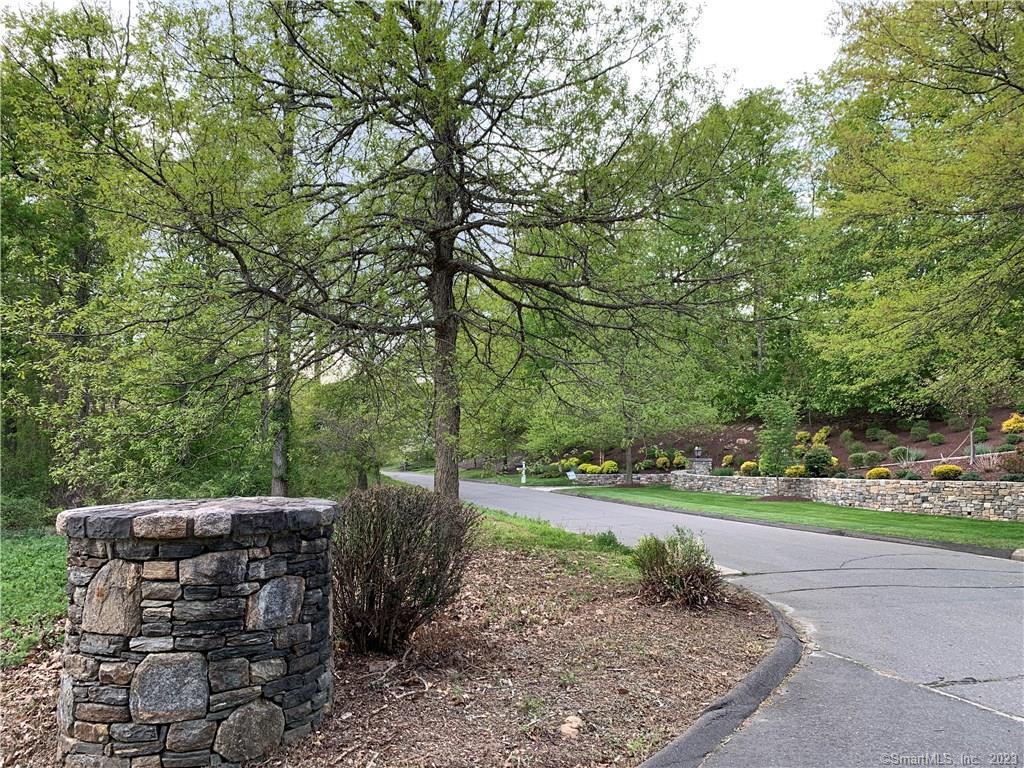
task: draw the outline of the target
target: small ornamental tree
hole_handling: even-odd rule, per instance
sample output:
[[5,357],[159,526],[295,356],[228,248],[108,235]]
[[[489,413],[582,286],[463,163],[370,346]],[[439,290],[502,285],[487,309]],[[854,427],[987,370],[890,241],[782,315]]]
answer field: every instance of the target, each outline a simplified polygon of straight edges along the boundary
[[792,462],[791,449],[794,443],[795,435],[798,419],[796,403],[786,394],[769,394],[758,399],[756,409],[763,423],[757,435],[760,454],[759,463],[760,474],[767,476],[780,476]]

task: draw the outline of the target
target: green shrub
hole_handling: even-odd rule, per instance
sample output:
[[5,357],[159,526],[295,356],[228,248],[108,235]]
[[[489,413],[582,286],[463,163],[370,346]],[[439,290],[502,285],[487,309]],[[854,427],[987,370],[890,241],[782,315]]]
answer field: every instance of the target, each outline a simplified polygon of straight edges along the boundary
[[797,443],[792,446],[791,451],[792,457],[800,461],[806,453],[808,449],[808,445],[801,443]]
[[789,460],[790,449],[797,424],[797,406],[794,400],[785,394],[772,394],[759,397],[756,404],[757,413],[761,416],[763,423],[757,434],[759,453],[759,467],[762,475],[771,476],[779,476],[787,465]]
[[335,528],[332,557],[334,614],[334,626],[353,650],[392,653],[404,647],[414,630],[433,619],[458,594],[472,549],[472,536],[480,515],[458,501],[423,489],[394,485],[353,492],[342,501],[339,523]]
[[984,479],[979,473],[972,471],[968,471],[960,475],[959,479],[962,481],[980,481]]
[[858,468],[864,467],[866,463],[865,452],[856,452],[849,455],[849,463],[851,467]]
[[928,441],[933,445],[940,445],[945,443],[945,437],[941,433],[935,432],[931,432],[927,437]]
[[868,441],[881,441],[883,429],[879,424],[871,424],[865,431],[865,436]]
[[910,437],[912,441],[919,442],[926,440],[930,431],[930,423],[926,420],[919,420],[914,422],[910,430]]
[[723,467],[719,468],[713,468],[710,473],[715,476],[733,476],[735,473],[735,469],[731,467]]
[[651,445],[653,446],[647,446],[645,450],[646,454],[646,457],[652,461],[658,457],[660,450],[658,446]]
[[833,475],[834,478],[842,479],[846,479],[850,477],[850,476],[847,472],[843,470],[838,470]]
[[652,459],[646,459],[641,462],[643,470],[647,471],[651,470],[655,468],[655,461]]
[[677,451],[674,456],[672,460],[672,466],[676,469],[685,469],[687,466],[687,460],[682,452]]
[[979,426],[974,428],[972,432],[973,438],[975,442],[983,442],[987,440],[989,436],[987,428],[982,426]]
[[1000,481],[1009,482],[1024,482],[1024,473],[1007,473],[1000,476],[999,479]]
[[867,450],[865,445],[863,442],[855,440],[848,447],[850,454],[857,453],[863,453]]
[[559,462],[555,462],[548,465],[547,471],[547,475],[553,477],[558,476],[562,474],[561,465]]
[[906,418],[902,418],[896,421],[896,427],[898,431],[908,432],[912,429],[914,421]]
[[884,455],[877,451],[867,451],[864,455],[864,462],[865,466],[874,466],[881,463],[884,459]]
[[688,530],[677,526],[674,535],[664,540],[649,535],[642,537],[633,550],[632,559],[640,574],[642,591],[650,598],[660,601],[670,600],[691,607],[700,607],[719,602],[723,599],[723,581],[709,552],[703,542]]
[[602,470],[600,465],[597,465],[588,463],[578,465],[577,470],[585,474],[600,474]]
[[629,550],[620,543],[615,533],[611,530],[607,530],[593,535],[594,542],[599,548],[613,552],[624,552]]
[[666,456],[659,456],[655,461],[655,465],[657,469],[665,471],[669,470],[671,466],[671,460]]
[[900,470],[895,473],[895,477],[899,479],[916,480],[920,480],[923,478],[919,474],[910,470]]
[[980,416],[975,419],[975,427],[984,427],[987,429],[993,425],[993,419],[988,416]]
[[1016,449],[1015,445],[1008,442],[994,447],[992,452],[998,453],[1014,452]]
[[619,465],[613,460],[605,460],[600,466],[600,470],[602,474],[615,474],[619,472]]
[[830,449],[824,445],[814,445],[805,454],[803,463],[809,476],[814,477],[824,477],[829,475],[833,470],[834,465],[833,461],[834,457]]
[[594,452],[590,450],[584,450],[580,455],[580,463],[592,463],[594,456]]
[[740,474],[746,476],[757,476],[759,473],[758,464],[754,461],[744,461],[740,467]]
[[811,437],[812,445],[826,445],[831,432],[831,426],[823,426]]
[[999,468],[1005,473],[1010,473],[1015,474],[1020,473],[1024,473],[1024,449],[1018,448],[1015,452],[1003,454],[998,461]]
[[800,430],[795,433],[795,439],[796,443],[805,445],[811,442],[811,435],[809,431],[805,430]]
[[940,464],[933,468],[931,473],[933,478],[941,480],[955,480],[961,477],[964,469],[957,465],[947,464]]
[[802,464],[795,464],[787,467],[784,471],[784,476],[796,478],[799,477],[807,477],[807,472],[806,467]]
[[883,434],[881,439],[884,444],[890,449],[897,447],[900,443],[900,438],[893,433],[886,431]]
[[845,429],[840,433],[839,438],[840,444],[847,448],[849,450],[851,445],[855,440],[853,431],[849,429]]
[[1015,446],[1020,443],[1024,442],[1024,435],[1017,433],[1006,433],[1005,438],[1007,443]]
[[44,505],[37,499],[20,496],[0,496],[0,530],[11,530],[52,527],[57,513],[48,511]]
[[908,460],[909,456],[909,449],[905,447],[899,446],[889,450],[889,457],[894,462],[904,462]]
[[965,421],[963,417],[955,414],[950,414],[945,420],[946,425],[953,431],[961,431],[965,429],[966,425]]
[[866,474],[866,479],[872,480],[887,479],[892,479],[892,473],[887,467],[876,467],[869,470]]

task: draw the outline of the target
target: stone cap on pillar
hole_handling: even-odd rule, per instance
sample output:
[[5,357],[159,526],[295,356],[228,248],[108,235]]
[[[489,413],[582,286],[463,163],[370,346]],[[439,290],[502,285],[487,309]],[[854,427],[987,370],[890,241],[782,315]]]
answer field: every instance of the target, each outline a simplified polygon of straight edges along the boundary
[[84,507],[61,512],[56,519],[57,532],[70,538],[126,539],[131,538],[161,540],[266,534],[333,524],[339,513],[339,504],[326,499],[269,497],[239,497],[193,500],[150,500],[131,503]]

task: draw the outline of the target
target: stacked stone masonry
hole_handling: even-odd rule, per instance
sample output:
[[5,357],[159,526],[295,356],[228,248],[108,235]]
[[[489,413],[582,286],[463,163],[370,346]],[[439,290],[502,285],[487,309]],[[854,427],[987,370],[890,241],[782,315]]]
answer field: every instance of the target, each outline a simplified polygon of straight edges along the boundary
[[[625,482],[625,474],[577,474],[575,485],[592,487],[599,486],[599,487],[620,485]],[[635,473],[632,479],[633,485],[669,485],[672,479],[671,474],[667,473],[649,473],[643,474]]]
[[1024,521],[1024,483],[995,481],[873,480],[846,478],[784,478],[700,475],[684,471],[672,472],[672,487],[679,490],[726,493],[750,496],[787,496],[800,497],[834,505],[885,511],[1009,521]]
[[233,766],[264,756],[279,745],[294,743],[318,725],[330,705],[332,690],[329,541],[338,506],[327,500],[265,497],[191,501],[156,501],[64,511],[58,518],[58,530],[68,538],[68,621],[58,705],[58,764],[67,768],[188,768],[199,766]]

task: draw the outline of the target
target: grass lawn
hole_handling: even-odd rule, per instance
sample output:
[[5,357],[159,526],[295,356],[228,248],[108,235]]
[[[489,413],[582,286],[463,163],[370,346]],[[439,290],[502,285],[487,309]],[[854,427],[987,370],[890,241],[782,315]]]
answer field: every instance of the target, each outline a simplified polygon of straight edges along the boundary
[[572,572],[585,570],[599,577],[630,582],[637,581],[638,573],[630,557],[631,549],[619,543],[612,532],[593,535],[569,532],[545,521],[521,517],[496,510],[480,508],[483,516],[479,539],[481,545],[529,553],[545,550],[552,554]]
[[662,487],[644,488],[591,488],[572,491],[575,494],[621,502],[655,506],[680,511],[690,510],[708,514],[890,536],[924,541],[947,542],[1011,550],[1024,547],[1024,525],[1017,523],[878,511],[834,506],[811,501],[762,501],[754,498],[728,494],[680,491]]
[[0,668],[4,669],[21,663],[28,651],[38,644],[43,635],[66,612],[66,540],[56,534],[38,531],[29,531],[12,534],[5,531],[0,549],[2,556],[0,566]]

